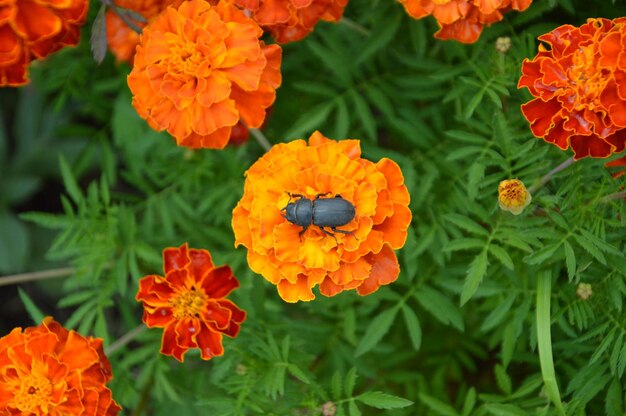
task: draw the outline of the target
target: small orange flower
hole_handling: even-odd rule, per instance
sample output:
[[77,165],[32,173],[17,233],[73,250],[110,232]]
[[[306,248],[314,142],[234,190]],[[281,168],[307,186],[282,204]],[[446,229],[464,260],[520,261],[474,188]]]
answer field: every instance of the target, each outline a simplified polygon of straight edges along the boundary
[[32,60],[42,59],[65,46],[75,45],[79,42],[80,27],[85,21],[88,8],[88,0],[68,0],[64,1],[42,0],[0,0],[0,86],[20,86],[28,83],[28,66]]
[[300,40],[309,34],[320,20],[335,22],[340,19],[349,0],[233,0],[236,5],[251,13],[253,18],[262,26],[270,31],[277,42],[286,43]]
[[[282,299],[288,302],[307,301],[314,299],[312,288],[318,285],[323,296],[333,296],[345,290],[355,290],[361,295],[367,295],[396,280],[399,273],[399,266],[394,251],[404,245],[412,216],[408,206],[410,198],[400,169],[394,161],[385,158],[376,163],[361,158],[360,144],[358,140],[333,141],[316,132],[310,137],[308,147],[304,139],[276,145],[247,170],[243,196],[233,211],[233,226],[236,246],[243,245],[248,248],[247,258],[250,268],[276,286]],[[338,229],[350,234],[335,233],[332,237],[313,224],[301,235],[302,227],[287,221],[282,212],[290,200],[290,194],[298,194],[311,200],[322,194],[339,195],[355,206],[355,219]]]
[[225,297],[240,285],[228,266],[214,267],[209,251],[201,249],[188,249],[187,243],[178,248],[168,248],[163,251],[164,269],[165,277],[154,275],[146,276],[140,280],[136,299],[144,305],[143,322],[150,328],[164,328],[161,353],[172,357],[182,362],[188,349],[199,347],[202,359],[209,360],[213,357],[223,355],[222,334],[233,338],[238,334],[241,324],[245,319],[246,313]]
[[596,18],[579,27],[563,25],[538,38],[549,46],[541,44],[538,53],[533,60],[524,60],[522,67],[522,74],[518,87],[526,87],[535,98],[521,107],[534,135],[565,150],[571,147],[575,154],[575,159],[586,157],[607,157],[624,149],[626,144],[626,53],[623,46],[626,42],[626,18],[611,20]]
[[523,11],[529,7],[533,0],[400,0],[408,14],[414,18],[419,19],[431,15],[435,17],[440,27],[439,31],[434,34],[437,39],[453,39],[463,43],[473,43],[477,41],[485,26],[503,20],[503,14],[511,10]]
[[278,45],[265,45],[259,38],[263,32],[257,24],[229,2],[223,1],[214,6],[203,0],[190,0],[182,3],[178,9],[169,7],[144,29],[140,44],[137,48],[133,69],[127,81],[133,94],[133,105],[139,114],[156,130],[167,130],[181,146],[193,147],[222,148],[228,143],[232,128],[241,120],[249,127],[258,127],[263,123],[267,109],[275,100],[275,91],[281,82],[280,66],[282,51]]
[[532,197],[521,180],[518,179],[502,180],[498,187],[498,200],[500,208],[510,212],[515,215],[519,215],[532,201]]
[[[106,29],[108,46],[118,61],[128,62],[132,64],[136,47],[139,43],[139,34],[131,28],[112,10],[108,10],[106,16]],[[140,15],[147,21],[151,21],[162,11],[167,7],[171,5],[176,7],[184,0],[115,0],[114,2],[118,7],[132,11]],[[146,23],[134,21],[137,27],[141,28],[145,27]]]
[[614,179],[617,179],[623,176],[626,172],[626,156],[623,156],[619,158],[605,163],[605,167],[618,168],[611,174]]
[[110,416],[117,415],[121,409],[112,398],[111,390],[104,385],[112,379],[111,366],[102,349],[102,338],[84,337],[72,330],[68,331],[50,317],[43,319],[42,325],[26,328],[22,333],[22,328],[16,328],[0,339],[0,413],[4,415],[43,415]]

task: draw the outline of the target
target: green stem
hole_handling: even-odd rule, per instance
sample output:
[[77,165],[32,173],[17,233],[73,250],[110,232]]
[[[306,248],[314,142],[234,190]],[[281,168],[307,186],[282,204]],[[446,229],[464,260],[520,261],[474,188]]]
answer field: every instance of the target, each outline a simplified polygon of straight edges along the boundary
[[104,349],[105,355],[110,356],[133,340],[139,335],[143,333],[147,328],[145,325],[141,324],[122,336],[114,342],[108,347]]
[[536,183],[531,186],[528,191],[531,195],[549,181],[550,181],[553,176],[571,165],[575,162],[574,157],[570,157],[570,158],[566,160],[562,163],[553,169],[545,175]]
[[249,131],[252,135],[266,152],[270,150],[272,146],[265,136],[261,130],[254,128],[248,128]]
[[538,350],[542,375],[547,395],[561,415],[565,415],[565,411],[561,399],[555,373],[552,349],[550,325],[551,321],[551,310],[550,306],[551,298],[551,273],[548,271],[543,271],[539,273],[537,283],[537,296],[536,317]]

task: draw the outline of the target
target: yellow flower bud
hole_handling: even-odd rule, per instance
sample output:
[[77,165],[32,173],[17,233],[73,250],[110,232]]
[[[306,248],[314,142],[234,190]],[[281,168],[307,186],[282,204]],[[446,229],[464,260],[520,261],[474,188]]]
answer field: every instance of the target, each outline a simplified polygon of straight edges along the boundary
[[580,283],[576,291],[577,296],[582,300],[585,301],[593,294],[592,288],[591,284],[587,283]]
[[507,52],[510,49],[511,45],[511,38],[509,37],[498,37],[495,44],[495,49],[499,52],[503,54]]
[[502,180],[498,187],[498,194],[499,192],[498,200],[500,208],[510,212],[515,215],[519,215],[531,202],[532,198],[522,181],[516,179]]

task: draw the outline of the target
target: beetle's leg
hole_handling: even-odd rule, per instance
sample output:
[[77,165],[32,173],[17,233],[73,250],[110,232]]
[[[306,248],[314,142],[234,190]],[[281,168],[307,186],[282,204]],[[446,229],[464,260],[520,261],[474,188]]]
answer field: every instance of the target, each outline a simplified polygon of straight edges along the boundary
[[323,193],[317,194],[315,199],[319,199],[321,196],[325,196],[331,193],[329,192],[325,192],[327,193]]
[[334,227],[331,227],[332,230],[337,233],[341,233],[345,235],[349,235],[353,236],[357,241],[358,239],[354,234],[352,231],[347,231],[338,229]]
[[335,235],[332,233],[326,230],[323,226],[319,226],[319,227],[322,231],[328,235],[332,236],[335,240],[337,246],[338,244],[338,240],[337,240]]
[[301,242],[302,240],[302,236],[306,231],[308,227],[307,225],[307,227],[303,227],[303,228],[299,233],[299,238]]

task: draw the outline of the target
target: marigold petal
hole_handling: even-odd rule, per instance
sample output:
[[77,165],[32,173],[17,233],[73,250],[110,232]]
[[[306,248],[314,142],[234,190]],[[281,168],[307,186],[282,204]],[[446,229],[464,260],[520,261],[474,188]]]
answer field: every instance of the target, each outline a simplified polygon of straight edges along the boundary
[[176,333],[174,324],[171,324],[164,329],[162,337],[162,344],[160,352],[164,355],[171,356],[180,362],[184,362],[184,355],[188,349],[182,347],[178,344],[176,340],[178,336]]
[[357,288],[357,292],[361,295],[368,295],[378,290],[380,286],[390,284],[396,280],[400,271],[398,262],[394,252],[389,245],[384,245],[379,253],[368,256],[368,260],[372,265],[370,276]]
[[202,287],[206,294],[215,299],[224,298],[230,294],[234,290],[239,287],[239,281],[234,276],[230,267],[226,265],[214,268],[213,268],[213,269],[202,275]]
[[200,350],[201,356],[204,360],[208,360],[216,356],[222,356],[224,353],[222,342],[222,334],[212,331],[208,328],[204,328],[197,336],[197,342]]
[[285,302],[292,303],[300,301],[309,301],[314,299],[314,295],[309,285],[307,276],[303,275],[299,275],[295,283],[292,283],[284,279],[279,282],[277,286],[278,292],[280,296]]

